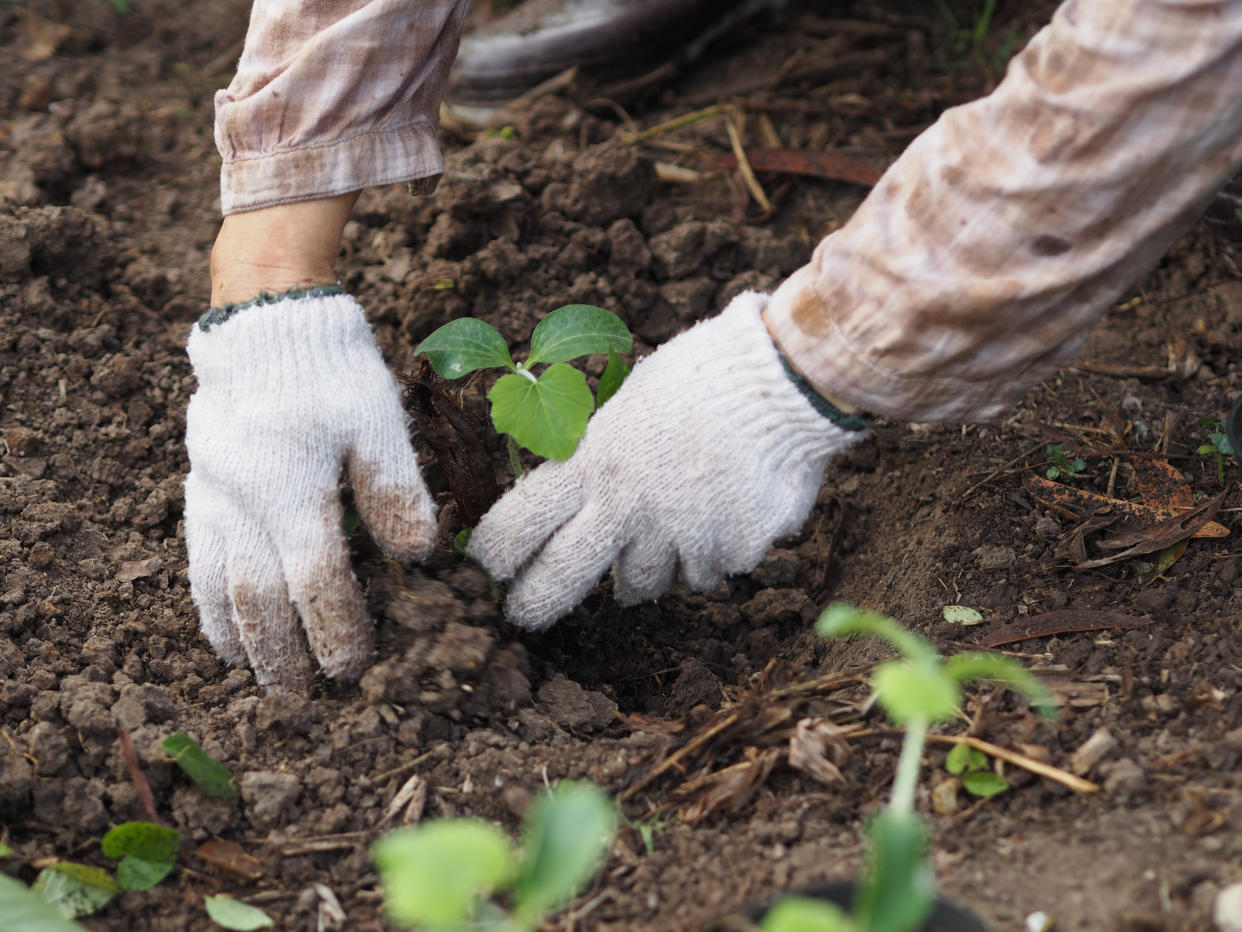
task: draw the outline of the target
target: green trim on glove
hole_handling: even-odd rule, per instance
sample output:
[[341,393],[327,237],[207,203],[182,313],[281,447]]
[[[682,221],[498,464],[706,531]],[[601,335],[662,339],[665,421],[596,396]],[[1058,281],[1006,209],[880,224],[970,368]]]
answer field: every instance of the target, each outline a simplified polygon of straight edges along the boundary
[[872,423],[872,416],[864,414],[846,414],[833,405],[813,388],[806,379],[794,370],[782,353],[780,361],[788,377],[810,402],[816,411],[840,428],[850,431],[859,431],[867,429]]
[[274,294],[263,292],[251,300],[211,308],[198,319],[197,326],[206,333],[214,326],[225,322],[241,311],[254,306],[269,305],[288,299],[313,298],[344,294],[344,288],[339,284],[334,285],[323,285],[292,289]]

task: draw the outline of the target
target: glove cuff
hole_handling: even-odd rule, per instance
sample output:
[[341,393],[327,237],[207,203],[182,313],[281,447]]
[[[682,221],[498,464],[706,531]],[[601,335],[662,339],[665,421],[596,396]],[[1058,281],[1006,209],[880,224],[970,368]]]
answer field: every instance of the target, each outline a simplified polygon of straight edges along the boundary
[[209,332],[213,327],[225,322],[240,312],[252,307],[275,304],[288,299],[323,297],[345,294],[344,288],[339,283],[334,285],[324,285],[292,289],[274,294],[260,292],[258,296],[245,302],[231,303],[211,308],[200,317],[196,326],[203,332]]
[[873,419],[869,414],[843,412],[815,390],[806,379],[794,370],[785,356],[778,349],[780,361],[787,376],[809,401],[817,412],[842,429],[853,432],[863,431],[869,428]]

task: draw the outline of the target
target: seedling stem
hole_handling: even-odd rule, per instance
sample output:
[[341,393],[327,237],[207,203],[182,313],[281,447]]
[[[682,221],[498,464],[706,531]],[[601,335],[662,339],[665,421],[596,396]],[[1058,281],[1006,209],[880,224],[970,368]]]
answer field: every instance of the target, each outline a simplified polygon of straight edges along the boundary
[[906,731],[895,777],[890,808],[895,814],[904,816],[913,813],[915,795],[929,721],[925,716],[915,716],[906,721]]

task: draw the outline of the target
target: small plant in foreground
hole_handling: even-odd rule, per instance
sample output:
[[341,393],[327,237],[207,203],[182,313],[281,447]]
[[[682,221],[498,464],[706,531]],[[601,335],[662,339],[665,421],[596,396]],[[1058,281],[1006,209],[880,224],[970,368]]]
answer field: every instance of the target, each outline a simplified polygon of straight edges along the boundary
[[934,879],[926,853],[928,830],[925,822],[914,810],[914,798],[928,726],[953,717],[962,702],[961,684],[978,679],[1001,682],[1023,693],[1048,716],[1055,711],[1049,692],[1021,664],[1003,656],[971,651],[944,659],[929,642],[883,615],[840,604],[827,608],[817,623],[817,633],[828,638],[858,634],[881,637],[902,655],[875,668],[871,682],[878,703],[892,721],[906,730],[890,802],[867,826],[868,855],[866,868],[849,915],[831,904],[799,897],[786,897],[775,904],[761,923],[764,932],[911,932],[924,922],[934,903]]
[[1076,456],[1071,459],[1065,452],[1063,442],[1047,446],[1047,455],[1052,464],[1046,471],[1045,475],[1050,480],[1054,480],[1060,477],[1069,478],[1076,478],[1085,470],[1086,462],[1082,457]]
[[[601,308],[585,305],[569,305],[550,312],[532,331],[529,357],[521,363],[513,362],[505,339],[490,325],[475,318],[459,318],[439,328],[419,344],[415,353],[426,353],[435,372],[445,379],[456,379],[483,368],[504,368],[510,372],[500,377],[488,394],[493,425],[511,439],[510,453],[516,473],[521,474],[513,442],[538,455],[559,460],[567,459],[577,446],[592,412],[619,388],[629,369],[618,354],[630,350],[633,338],[620,318]],[[599,383],[598,400],[593,396],[582,372],[565,363],[583,356],[608,353],[609,361]],[[536,378],[531,369],[544,363],[549,367]]]
[[[539,926],[544,917],[573,898],[595,873],[610,849],[616,829],[616,808],[601,789],[587,782],[564,781],[532,803],[523,822],[522,845],[517,849],[498,826],[481,820],[464,818],[434,820],[413,828],[396,830],[378,840],[371,850],[381,878],[385,906],[390,918],[400,926],[435,932],[464,932],[469,929],[496,932],[530,932]],[[498,892],[507,893],[508,912],[487,897]]]
[[1209,430],[1208,442],[1200,445],[1197,449],[1198,454],[1204,456],[1215,456],[1216,462],[1218,483],[1224,486],[1224,458],[1235,453],[1224,424],[1210,417],[1199,417],[1198,422],[1199,426]]

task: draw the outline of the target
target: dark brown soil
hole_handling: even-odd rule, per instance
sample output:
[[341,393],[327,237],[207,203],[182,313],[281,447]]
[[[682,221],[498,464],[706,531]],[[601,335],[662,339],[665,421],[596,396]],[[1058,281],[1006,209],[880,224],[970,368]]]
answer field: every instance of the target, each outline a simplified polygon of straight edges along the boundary
[[[1078,359],[998,426],[877,424],[874,437],[835,465],[803,536],[783,542],[756,571],[704,596],[681,592],[622,611],[604,586],[546,635],[526,636],[505,624],[486,577],[454,555],[448,539],[459,521],[440,466],[424,447],[429,482],[442,495],[445,546],[425,567],[387,563],[360,534],[354,546],[378,625],[379,661],[356,686],[320,681],[309,699],[262,694],[247,671],[223,667],[199,633],[188,589],[181,518],[184,407],[194,384],[182,346],[207,297],[206,259],[218,220],[210,94],[230,77],[248,11],[240,0],[142,0],[124,17],[107,4],[27,1],[0,11],[0,294],[0,839],[16,850],[3,869],[29,882],[48,856],[105,864],[97,841],[112,824],[145,817],[117,736],[129,730],[160,815],[189,839],[177,872],[151,892],[125,894],[84,923],[91,929],[210,929],[201,896],[226,891],[263,907],[284,929],[385,928],[367,844],[407,818],[475,814],[511,827],[545,781],[586,776],[622,798],[627,824],[597,884],[548,928],[603,930],[699,929],[751,901],[858,869],[862,820],[886,798],[898,740],[866,705],[858,679],[880,655],[870,644],[821,644],[810,629],[821,607],[841,599],[886,611],[954,652],[1011,621],[1060,610],[1123,612],[1145,624],[1033,638],[1009,645],[1067,701],[1055,724],[1044,723],[1000,690],[973,689],[962,721],[949,727],[1083,774],[1101,789],[1085,795],[1007,764],[1012,791],[933,815],[940,884],[1004,930],[1043,909],[1065,930],[1208,928],[1214,893],[1242,877],[1242,688],[1237,467],[1225,463],[1224,539],[1197,539],[1162,573],[1153,554],[1080,573],[1065,560],[1077,521],[1034,499],[1024,477],[1045,471],[1049,443],[1080,451],[1154,451],[1184,474],[1196,503],[1221,492],[1198,417],[1222,418],[1241,387],[1242,288],[1235,256],[1199,226],[1105,320]],[[744,289],[774,287],[866,194],[860,185],[764,172],[759,178],[777,208],[766,220],[734,173],[711,167],[730,145],[720,116],[628,146],[622,134],[713,103],[735,102],[746,143],[832,151],[880,168],[944,108],[986,91],[1011,40],[1023,41],[1050,11],[1003,2],[982,50],[957,42],[933,4],[797,3],[729,38],[695,69],[643,92],[581,88],[533,102],[503,133],[445,132],[449,171],[434,198],[411,200],[400,187],[366,193],[347,231],[342,276],[368,310],[393,368],[415,371],[414,344],[455,315],[483,316],[519,340],[544,312],[569,301],[604,304],[630,323],[641,355]],[[215,802],[194,789],[158,747],[175,730],[193,735],[240,778],[241,799]],[[790,765],[790,738],[824,720],[861,727],[829,783]],[[1140,501],[1133,458],[1096,455],[1077,485]],[[257,880],[219,871],[194,851],[212,838],[235,842],[262,864]],[[422,812],[388,808],[412,776],[427,788]],[[963,629],[940,620],[948,603],[978,608],[984,624]],[[928,752],[925,786],[944,783],[943,743]],[[1095,762],[1074,753],[1103,728],[1111,738]],[[332,925],[321,890],[337,896],[348,920]],[[698,181],[670,180],[660,162],[700,172]],[[967,27],[977,10],[953,5]],[[502,484],[504,458],[488,438]],[[655,769],[684,747],[678,766]]]

